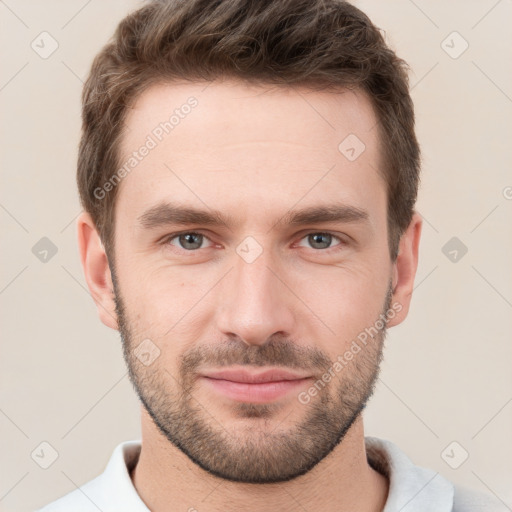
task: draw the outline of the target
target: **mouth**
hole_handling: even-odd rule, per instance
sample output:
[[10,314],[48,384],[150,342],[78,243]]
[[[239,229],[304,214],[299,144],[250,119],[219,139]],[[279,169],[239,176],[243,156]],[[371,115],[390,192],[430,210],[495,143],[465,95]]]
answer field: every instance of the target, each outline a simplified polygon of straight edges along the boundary
[[264,403],[274,401],[287,395],[303,386],[313,378],[310,374],[301,374],[281,369],[275,368],[254,372],[238,369],[228,369],[205,372],[201,375],[201,380],[208,388],[225,397],[236,401],[256,403]]

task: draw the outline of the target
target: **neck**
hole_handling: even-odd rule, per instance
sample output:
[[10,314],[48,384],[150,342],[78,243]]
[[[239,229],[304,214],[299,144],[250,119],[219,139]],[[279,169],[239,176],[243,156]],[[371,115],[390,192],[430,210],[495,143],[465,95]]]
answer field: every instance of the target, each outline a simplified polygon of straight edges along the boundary
[[276,509],[285,512],[301,509],[343,512],[353,511],[368,512],[379,512],[383,510],[388,494],[388,479],[369,466],[367,461],[362,418],[358,417],[339,445],[322,461],[308,473],[290,481],[273,484],[246,484],[227,481],[210,474],[198,466],[163,436],[142,407],[142,447],[139,460],[131,475],[133,483],[139,495],[149,509],[155,512],[169,511],[169,503],[176,510],[207,512],[227,512],[243,510],[250,512],[262,512]]

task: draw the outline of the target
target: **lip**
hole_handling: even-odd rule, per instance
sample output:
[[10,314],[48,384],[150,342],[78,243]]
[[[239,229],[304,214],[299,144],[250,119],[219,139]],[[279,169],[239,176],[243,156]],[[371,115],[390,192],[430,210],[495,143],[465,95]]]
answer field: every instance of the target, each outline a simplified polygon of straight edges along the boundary
[[271,369],[255,372],[250,372],[246,370],[234,369],[227,369],[219,371],[212,371],[203,373],[201,377],[203,382],[211,389],[233,400],[245,402],[262,403],[276,400],[283,397],[302,386],[312,378],[310,375],[300,374],[281,369]]
[[242,369],[229,369],[225,370],[204,372],[203,376],[214,379],[228,380],[229,381],[243,383],[263,383],[281,381],[287,381],[303,379],[311,376],[309,375],[296,373],[286,370],[276,368],[250,372],[250,371]]

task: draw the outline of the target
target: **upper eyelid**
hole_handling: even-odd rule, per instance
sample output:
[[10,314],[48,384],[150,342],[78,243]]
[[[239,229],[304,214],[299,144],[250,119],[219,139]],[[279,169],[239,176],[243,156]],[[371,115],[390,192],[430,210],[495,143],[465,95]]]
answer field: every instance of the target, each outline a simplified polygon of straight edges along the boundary
[[210,237],[207,235],[201,232],[201,230],[185,230],[180,232],[172,233],[168,234],[161,238],[161,241],[164,242],[171,240],[181,235],[190,234],[198,234],[203,236],[209,240],[212,241]]

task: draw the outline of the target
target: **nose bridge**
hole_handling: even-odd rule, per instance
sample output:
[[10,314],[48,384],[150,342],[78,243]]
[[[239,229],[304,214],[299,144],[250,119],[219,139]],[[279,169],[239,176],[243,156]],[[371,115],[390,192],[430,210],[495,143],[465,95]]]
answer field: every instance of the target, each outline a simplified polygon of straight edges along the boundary
[[264,250],[261,246],[257,247],[254,240],[246,240],[237,247],[233,260],[233,269],[228,275],[222,287],[222,305],[219,309],[218,322],[218,328],[225,334],[236,335],[248,344],[263,344],[274,334],[278,332],[290,335],[294,320],[291,300],[292,296],[281,281],[286,279],[276,277],[278,265],[274,258],[271,250]]

